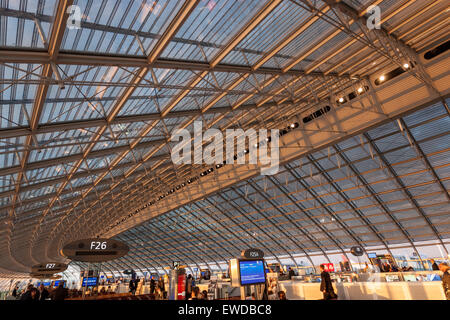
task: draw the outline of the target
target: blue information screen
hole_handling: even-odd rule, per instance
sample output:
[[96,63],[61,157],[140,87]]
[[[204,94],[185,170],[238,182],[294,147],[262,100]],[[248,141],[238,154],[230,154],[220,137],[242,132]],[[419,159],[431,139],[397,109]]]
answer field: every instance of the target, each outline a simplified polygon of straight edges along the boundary
[[240,273],[240,277],[241,285],[245,285],[260,284],[265,283],[265,271],[264,264],[262,260],[239,260]]
[[42,284],[46,287],[50,286],[51,284],[51,282],[37,282],[36,287],[38,287]]
[[96,286],[97,284],[97,282],[98,278],[96,277],[84,277],[82,283],[82,285],[83,287],[88,286]]
[[[58,287],[60,282],[64,280],[57,280],[53,282],[55,283],[53,285],[55,288]],[[65,282],[64,285],[65,287]]]
[[377,257],[376,253],[368,253],[368,257],[371,258],[377,258]]

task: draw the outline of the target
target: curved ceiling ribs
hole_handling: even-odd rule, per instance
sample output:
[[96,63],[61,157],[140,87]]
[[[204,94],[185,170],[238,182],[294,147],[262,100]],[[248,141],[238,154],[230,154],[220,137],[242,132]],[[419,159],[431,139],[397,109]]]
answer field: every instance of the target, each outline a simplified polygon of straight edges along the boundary
[[[94,33],[112,34],[116,37],[132,37],[138,53],[116,54],[68,49],[64,46],[68,7],[77,1],[59,0],[53,16],[41,9],[36,12],[0,7],[0,19],[13,19],[33,23],[44,48],[12,47],[0,43],[0,68],[11,70],[17,77],[0,79],[0,108],[20,105],[28,124],[16,119],[0,129],[0,159],[17,156],[19,161],[5,161],[0,170],[0,177],[14,184],[0,189],[0,269],[27,272],[30,265],[49,259],[60,259],[59,250],[64,243],[80,236],[89,237],[98,235],[117,236],[133,248],[129,256],[106,265],[109,272],[120,270],[120,265],[152,272],[167,272],[164,268],[176,260],[191,267],[224,268],[224,263],[244,248],[254,246],[262,248],[279,262],[315,264],[318,255],[330,263],[336,253],[348,257],[348,247],[357,244],[366,248],[376,246],[392,253],[392,244],[406,243],[421,259],[417,241],[433,240],[448,254],[449,223],[444,219],[450,202],[448,190],[450,164],[444,159],[450,148],[442,139],[448,138],[449,113],[447,75],[438,72],[439,59],[430,68],[416,52],[445,37],[437,20],[444,8],[441,0],[423,2],[407,1],[393,5],[381,0],[371,2],[383,9],[381,30],[370,31],[367,27],[367,6],[354,8],[346,1],[270,0],[246,4],[248,9],[226,37],[190,36],[187,32],[198,19],[218,18],[223,22],[244,4],[230,4],[226,15],[221,9],[224,5],[191,0],[174,4],[164,27],[158,32],[142,28],[155,12],[141,18],[141,28],[127,28],[123,24],[130,8],[138,3],[129,2],[118,25],[109,23],[118,9],[116,4],[107,23],[94,19],[81,21],[81,29]],[[131,218],[131,213],[170,188],[205,170],[205,166],[174,166],[170,160],[170,133],[177,128],[191,128],[195,120],[202,120],[205,128],[281,128],[297,121],[301,126],[281,138],[281,164],[278,175],[264,177],[253,167],[226,166]],[[96,110],[98,116],[46,117],[64,103],[81,109],[84,104]],[[379,86],[372,84],[374,76],[384,70],[403,66],[413,62],[398,79]],[[302,116],[330,104],[332,112],[309,124],[302,124]],[[4,96],[2,92],[20,86],[35,88],[35,97]],[[361,87],[370,88],[352,101],[338,104],[338,98]],[[402,92],[404,96],[417,94],[417,101],[397,98],[392,92]],[[71,94],[54,96],[54,88],[63,89]],[[428,115],[416,111],[426,107],[433,112]],[[414,28],[407,28],[412,20],[421,18]],[[404,159],[394,156],[402,152],[407,155]],[[101,69],[106,71],[101,79],[97,77]],[[416,165],[414,169],[404,169],[407,164]],[[386,128],[386,133],[381,135],[378,128]],[[191,53],[180,58],[182,51]]]

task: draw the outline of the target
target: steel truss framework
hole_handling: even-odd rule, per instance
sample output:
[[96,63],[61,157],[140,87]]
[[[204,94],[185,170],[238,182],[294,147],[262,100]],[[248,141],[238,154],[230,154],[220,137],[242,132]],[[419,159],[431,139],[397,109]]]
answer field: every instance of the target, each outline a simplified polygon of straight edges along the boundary
[[[337,261],[329,256],[343,255],[349,258],[350,246],[359,245],[393,254],[394,245],[403,244],[421,260],[421,249],[416,247],[418,243],[431,240],[447,255],[450,248],[449,193],[450,174],[448,127],[450,119],[444,106],[439,103],[400,119],[401,125],[395,121],[362,134],[288,164],[275,176],[263,176],[243,182],[205,199],[153,219],[116,237],[132,246],[131,262],[137,259],[149,259],[149,263],[169,267],[174,260],[192,267],[204,267],[226,271],[226,261],[239,255],[242,249],[253,247],[262,248],[272,259],[295,265],[317,265],[318,258],[312,256],[321,256],[324,262]],[[115,268],[121,269],[122,260],[112,262]],[[164,269],[159,267],[158,272],[162,273]]]
[[[355,8],[350,0],[344,5],[329,1],[164,1],[119,1],[110,8],[101,1],[46,0],[5,2],[0,7],[0,224],[0,268],[24,272],[33,264],[48,259],[64,242],[77,237],[96,235],[112,220],[125,216],[145,198],[154,197],[162,190],[203,169],[193,166],[174,167],[170,160],[170,133],[180,126],[192,130],[193,120],[202,120],[207,128],[273,128],[352,87],[359,87],[378,68],[401,65],[406,61],[417,61],[417,52],[446,36],[445,30],[439,30],[444,1],[400,1],[396,6],[384,1],[371,1],[381,7],[383,29],[372,33],[364,28],[367,5]],[[434,157],[443,156],[448,151],[444,148],[430,152],[428,144],[446,138],[446,130],[437,131],[430,137],[414,133],[417,123],[409,124],[406,117],[399,127],[410,146],[424,166],[417,175],[431,174],[426,188],[439,187],[428,196],[441,199],[431,206],[410,188],[421,188],[403,180],[415,174],[404,174],[371,131],[361,137],[361,148],[372,157],[363,161],[377,162],[387,174],[386,194],[395,189],[411,208],[407,210],[395,207],[368,177],[345,144],[336,145],[325,160],[321,151],[301,160],[312,165],[309,179],[297,161],[286,166],[281,174],[263,181],[259,178],[235,186],[218,195],[175,211],[119,236],[137,249],[136,254],[120,261],[131,266],[139,265],[153,271],[160,270],[172,260],[180,260],[192,265],[213,264],[222,269],[220,263],[249,244],[265,248],[273,257],[286,256],[296,263],[293,253],[303,254],[312,264],[311,252],[319,252],[330,261],[328,250],[339,250],[343,255],[350,244],[381,244],[388,252],[390,244],[404,241],[417,251],[414,243],[422,239],[437,239],[442,246],[448,236],[448,225],[440,220],[448,208],[447,167],[434,163]],[[348,168],[348,183],[356,183],[357,187],[350,188],[336,180],[328,165],[335,156],[339,167]],[[78,4],[83,14],[79,29],[68,28],[67,7]],[[412,73],[436,92],[420,63]],[[434,121],[448,121],[447,102],[442,98],[445,112],[434,120],[424,118],[425,125]],[[293,188],[306,189],[304,202]],[[336,228],[319,220],[331,217]],[[178,247],[193,245],[189,255]],[[381,212],[369,213],[364,207],[375,209]],[[399,216],[402,209],[412,216]],[[412,228],[409,221],[421,222]],[[358,204],[370,200],[373,204]]]

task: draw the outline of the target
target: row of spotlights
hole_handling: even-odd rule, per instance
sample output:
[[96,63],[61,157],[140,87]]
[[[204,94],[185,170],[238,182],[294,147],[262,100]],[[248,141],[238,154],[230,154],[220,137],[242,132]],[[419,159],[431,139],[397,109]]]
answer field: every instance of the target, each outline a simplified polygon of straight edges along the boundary
[[[368,90],[368,89],[367,85],[366,87],[361,86],[355,91],[359,94],[362,94]],[[355,92],[351,92],[353,93],[349,93],[347,97],[348,97],[349,100],[351,100],[357,96]],[[342,96],[336,101],[341,104],[342,104],[346,102],[346,99]]]
[[[159,196],[158,200],[153,200],[146,204],[140,209],[135,210],[135,214],[144,209],[154,204],[158,201],[164,198],[165,198],[165,196],[175,192],[175,190],[179,190],[181,188],[186,186],[185,182],[181,184],[162,195],[160,196]],[[290,130],[299,127],[299,123],[295,122],[296,123],[291,123],[287,128],[280,130],[280,134],[279,135],[281,136],[285,134]],[[214,171],[214,168],[210,168],[200,174],[200,176],[204,176]],[[188,179],[187,182],[189,184],[193,182],[198,179],[200,178],[198,177],[195,177]],[[216,164],[216,169],[220,168],[224,165],[226,164],[225,160],[223,164]],[[123,218],[123,219],[115,224],[116,225],[117,225],[126,220],[126,218]],[[271,141],[271,137],[267,137],[265,142],[269,142]],[[246,149],[245,148],[244,153],[248,153],[249,151],[250,150]],[[259,144],[255,144],[255,148],[259,147]],[[134,214],[132,213],[127,216],[130,217]],[[237,159],[237,155],[235,155],[234,159],[236,160]],[[107,231],[110,229],[109,227]]]

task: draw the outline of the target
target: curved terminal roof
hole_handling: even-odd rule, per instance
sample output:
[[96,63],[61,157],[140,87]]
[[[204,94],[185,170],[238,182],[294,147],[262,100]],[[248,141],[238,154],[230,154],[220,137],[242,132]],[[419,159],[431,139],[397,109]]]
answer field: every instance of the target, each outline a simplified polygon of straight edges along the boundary
[[[316,264],[318,257],[331,261],[333,255],[347,255],[353,245],[392,251],[397,246],[408,247],[417,253],[420,242],[428,241],[449,254],[449,162],[448,51],[427,60],[423,54],[447,42],[448,29],[445,23],[446,1],[352,1],[249,0],[245,1],[71,0],[7,1],[0,3],[0,273],[28,273],[32,265],[52,260],[64,260],[59,251],[64,244],[82,237],[111,236],[126,242],[132,247],[129,256],[106,265],[111,271],[123,269],[123,265],[153,271],[162,270],[174,261],[192,265],[222,265],[248,246],[262,248],[267,256],[293,264]],[[268,177],[246,168],[247,176],[240,174],[228,164],[203,178],[207,165],[174,165],[171,160],[171,134],[180,127],[193,131],[193,122],[201,119],[205,128],[284,129],[297,122],[297,126],[282,137],[280,173]],[[381,9],[381,29],[369,29],[367,8],[374,3]],[[190,185],[170,192],[194,177],[199,178]],[[323,115],[313,113],[328,105],[331,110]],[[204,195],[193,192],[204,186]],[[379,83],[381,74],[389,79]]]

